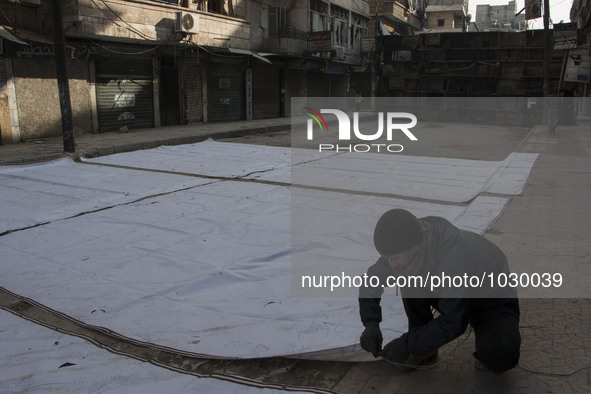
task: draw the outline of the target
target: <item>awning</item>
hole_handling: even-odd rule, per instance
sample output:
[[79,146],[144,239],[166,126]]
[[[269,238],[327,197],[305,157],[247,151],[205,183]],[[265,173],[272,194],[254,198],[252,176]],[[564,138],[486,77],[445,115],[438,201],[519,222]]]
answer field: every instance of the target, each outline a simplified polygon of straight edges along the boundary
[[54,43],[53,37],[45,35],[32,31],[24,29],[19,28],[17,29],[13,29],[14,34],[21,39],[26,40],[30,40],[30,41],[53,45]]
[[28,42],[24,41],[20,39],[10,30],[13,30],[4,26],[0,26],[0,37],[1,37],[10,41],[25,45],[28,45]]
[[269,64],[271,64],[271,61],[264,57],[249,50],[233,48],[227,48],[230,53],[245,55],[249,55],[254,57],[259,60],[260,60]]
[[[49,36],[29,30],[19,28],[17,29],[5,26],[0,26],[0,36],[11,41],[19,43],[25,45],[29,45],[29,42],[25,41],[26,40],[50,45],[54,45],[54,41],[52,36]],[[65,48],[74,49],[72,45],[65,44]]]

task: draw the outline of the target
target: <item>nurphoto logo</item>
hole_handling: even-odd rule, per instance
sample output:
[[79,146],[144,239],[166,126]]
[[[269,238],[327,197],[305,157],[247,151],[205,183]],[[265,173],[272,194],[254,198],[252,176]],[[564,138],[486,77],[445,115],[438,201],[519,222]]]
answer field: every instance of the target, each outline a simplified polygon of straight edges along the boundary
[[[319,129],[321,133],[328,133],[329,129],[328,124],[325,118],[322,114],[330,114],[336,117],[338,124],[338,138],[339,144],[325,143],[320,143],[318,146],[319,151],[356,152],[361,153],[373,151],[378,152],[386,152],[397,153],[401,152],[404,148],[401,144],[377,143],[376,141],[383,139],[384,133],[387,142],[392,141],[394,133],[401,131],[410,141],[418,141],[417,137],[409,130],[417,125],[417,119],[415,115],[405,112],[379,112],[377,115],[378,126],[376,131],[360,130],[359,112],[353,112],[353,123],[348,114],[341,110],[335,109],[321,109],[317,111],[309,107],[304,107],[306,114],[311,118],[307,120],[307,140],[311,141],[314,140],[314,128]],[[353,139],[363,141],[375,141],[373,143],[344,144],[340,142],[349,142]]]

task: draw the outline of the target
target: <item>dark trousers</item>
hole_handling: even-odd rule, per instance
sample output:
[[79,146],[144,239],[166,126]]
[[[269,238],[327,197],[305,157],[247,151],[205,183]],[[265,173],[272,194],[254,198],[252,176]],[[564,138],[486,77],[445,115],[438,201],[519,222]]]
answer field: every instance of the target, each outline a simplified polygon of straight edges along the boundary
[[[474,330],[476,351],[473,356],[480,361],[484,366],[496,373],[503,373],[513,368],[519,363],[521,339],[519,331],[519,309],[518,300],[489,308],[472,308],[470,315],[470,324]],[[426,324],[433,320],[432,308],[438,310],[438,299],[402,298],[409,324],[409,330]],[[482,305],[482,300],[478,300]]]

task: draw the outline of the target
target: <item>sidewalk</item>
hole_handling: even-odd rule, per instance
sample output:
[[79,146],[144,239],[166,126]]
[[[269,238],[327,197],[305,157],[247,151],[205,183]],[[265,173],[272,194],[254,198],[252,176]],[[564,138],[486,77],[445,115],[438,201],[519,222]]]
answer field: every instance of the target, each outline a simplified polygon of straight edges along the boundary
[[[176,145],[196,143],[212,138],[225,138],[264,133],[290,129],[290,117],[259,120],[169,126],[157,128],[133,130],[125,133],[113,132],[90,134],[75,136],[76,149],[75,156],[94,157],[144,149],[151,149],[163,145]],[[61,137],[47,139],[10,144],[0,146],[0,165],[14,165],[53,160],[67,155],[63,152],[63,142]]]
[[[589,330],[591,315],[591,298],[568,298],[569,284],[564,287],[564,298],[554,299],[528,298],[525,294],[520,295],[521,318],[520,325],[522,340],[520,363],[517,368],[499,376],[478,370],[473,366],[474,337],[473,333],[465,340],[467,333],[440,349],[440,357],[444,360],[434,368],[401,374],[386,362],[362,363],[352,366],[332,389],[342,394],[395,392],[400,393],[541,393],[588,393],[591,389],[590,370],[591,334]],[[588,173],[591,166],[591,119],[577,119],[577,126],[559,126],[555,135],[549,135],[546,126],[538,126],[532,129],[518,151],[540,154],[523,195],[513,197],[500,218],[485,236],[499,246],[507,254],[513,272],[519,272],[519,267],[526,272],[565,272],[569,269],[587,273],[591,251],[591,234],[588,230],[591,217],[591,178]]]

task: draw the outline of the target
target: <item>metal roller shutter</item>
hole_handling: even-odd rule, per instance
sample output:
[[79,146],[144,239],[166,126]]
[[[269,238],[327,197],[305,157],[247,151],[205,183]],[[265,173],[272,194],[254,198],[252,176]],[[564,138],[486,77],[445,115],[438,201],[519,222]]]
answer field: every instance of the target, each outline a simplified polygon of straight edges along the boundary
[[347,93],[347,75],[330,75],[330,93],[331,97],[346,97]]
[[307,97],[307,85],[306,72],[297,70],[286,70],[285,79],[285,96],[286,102],[285,107],[286,115],[289,116],[291,115],[291,97]]
[[125,126],[129,129],[144,128],[149,128],[154,127],[153,92],[153,80],[129,79],[118,79],[102,76],[97,76],[96,90],[99,127],[103,131],[113,131]]
[[307,93],[308,97],[329,97],[329,79],[326,74],[313,72],[309,72],[308,75]]
[[253,70],[253,90],[254,112],[254,119],[260,119],[276,117],[280,117],[280,71],[279,67],[265,64],[256,64]]
[[154,127],[154,113],[152,63],[151,58],[143,57],[123,57],[119,58],[103,58],[96,64],[96,92],[99,129],[103,131],[111,131],[118,130],[125,126],[129,129],[146,128]]
[[208,121],[233,121],[242,119],[243,97],[243,68],[241,64],[221,63],[210,63],[208,67]]

